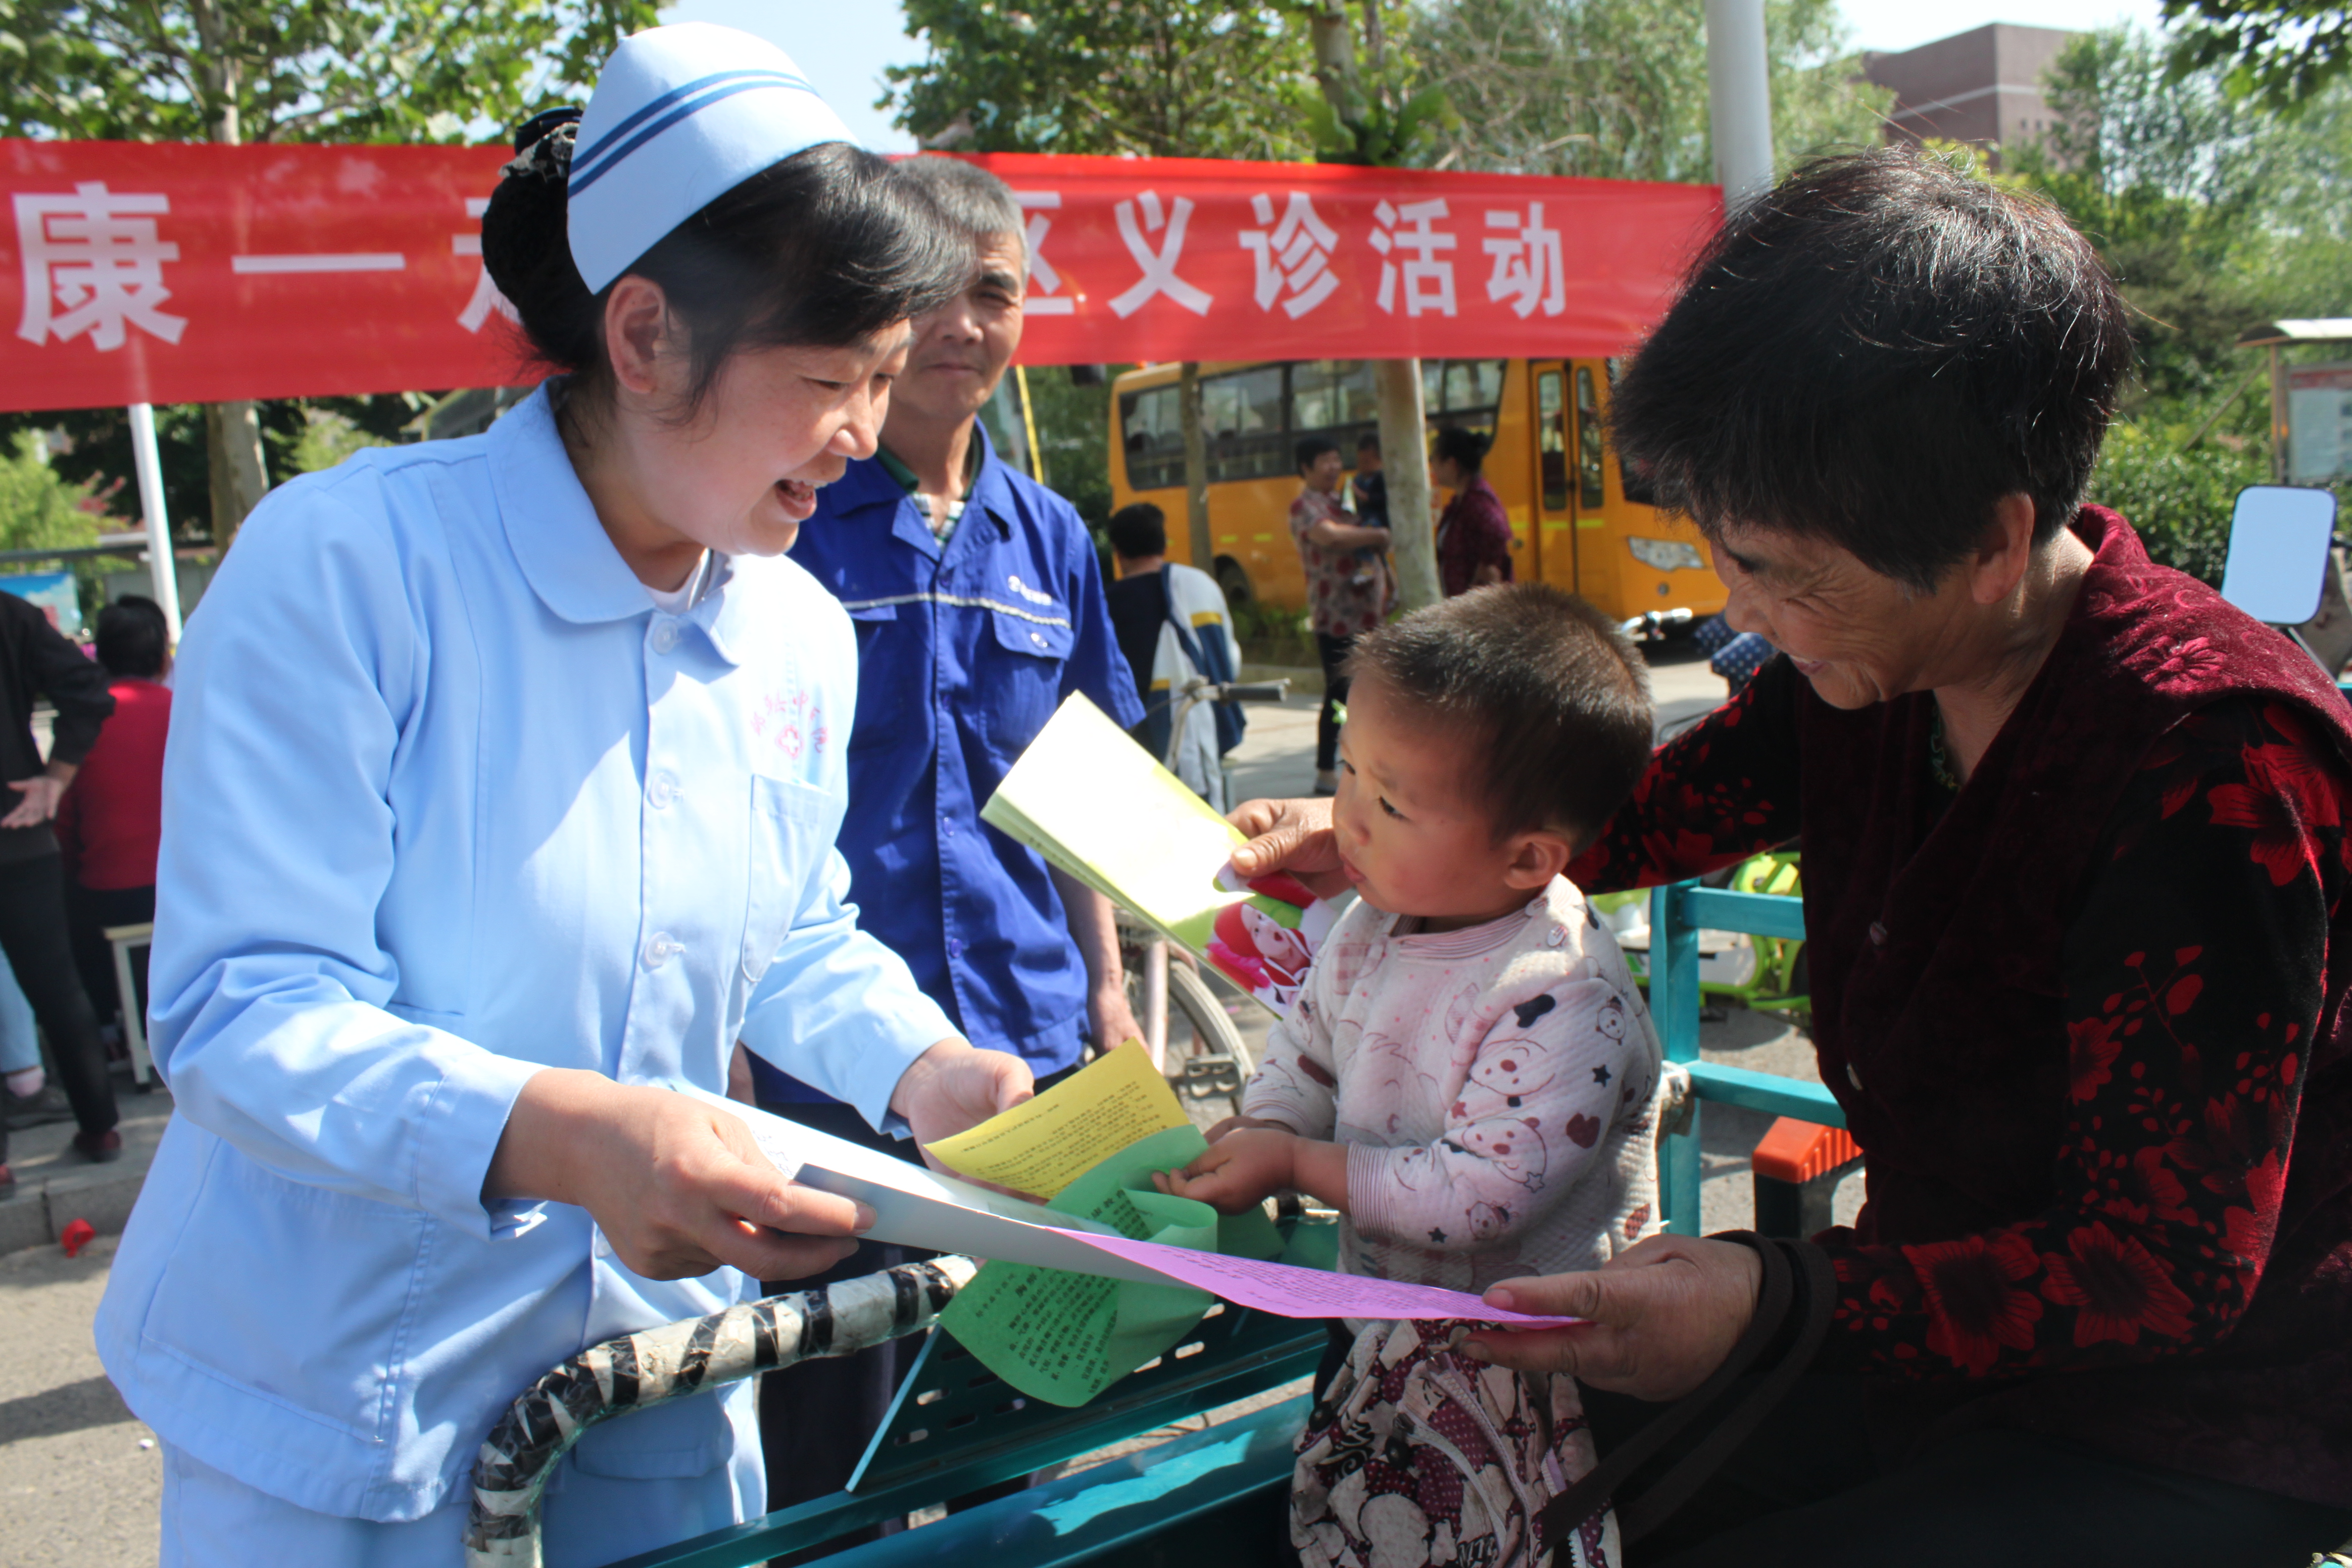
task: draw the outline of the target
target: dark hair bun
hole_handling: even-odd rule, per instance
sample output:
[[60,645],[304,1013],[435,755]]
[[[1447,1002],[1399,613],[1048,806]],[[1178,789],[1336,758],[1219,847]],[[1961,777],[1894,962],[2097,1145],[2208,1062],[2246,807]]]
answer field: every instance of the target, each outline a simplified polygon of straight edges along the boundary
[[527,122],[516,132],[517,157],[505,167],[482,218],[482,256],[489,275],[519,315],[523,331],[536,355],[559,370],[577,374],[601,362],[600,312],[577,268],[569,247],[567,182],[578,117],[576,110],[551,110]]

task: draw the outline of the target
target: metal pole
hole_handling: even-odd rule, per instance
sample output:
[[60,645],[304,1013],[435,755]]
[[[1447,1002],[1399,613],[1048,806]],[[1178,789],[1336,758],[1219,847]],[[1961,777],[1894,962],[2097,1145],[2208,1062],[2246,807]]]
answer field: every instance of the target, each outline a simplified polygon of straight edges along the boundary
[[2282,485],[2288,482],[2291,437],[2290,407],[2282,344],[2273,342],[2268,348],[2270,391],[2273,481]]
[[175,645],[181,638],[182,622],[174,560],[172,550],[152,405],[142,402],[129,405],[133,456],[142,514],[148,538],[149,563],[153,596],[165,616],[169,640]]
[[1716,168],[1723,191],[1727,216],[1770,188],[1773,182],[1773,150],[1763,0],[1705,0],[1709,87],[1710,132]]

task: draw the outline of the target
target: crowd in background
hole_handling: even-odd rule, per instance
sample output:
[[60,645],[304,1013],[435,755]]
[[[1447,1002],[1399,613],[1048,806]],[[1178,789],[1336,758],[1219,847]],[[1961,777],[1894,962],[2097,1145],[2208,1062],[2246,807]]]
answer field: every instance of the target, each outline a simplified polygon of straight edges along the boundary
[[[152,599],[128,595],[101,610],[87,647],[63,637],[42,610],[19,598],[0,595],[0,747],[19,799],[0,821],[0,1074],[6,1089],[6,1123],[0,1126],[0,1198],[13,1194],[16,1177],[6,1161],[6,1131],[69,1115],[79,1124],[70,1147],[83,1160],[103,1163],[121,1157],[110,1063],[129,1060],[126,1029],[141,1003],[121,994],[110,931],[152,923],[161,826],[163,756],[171,711],[169,631],[162,610]],[[35,703],[45,699],[54,710],[46,758],[35,736]],[[144,969],[144,943],[126,942],[136,991]]]

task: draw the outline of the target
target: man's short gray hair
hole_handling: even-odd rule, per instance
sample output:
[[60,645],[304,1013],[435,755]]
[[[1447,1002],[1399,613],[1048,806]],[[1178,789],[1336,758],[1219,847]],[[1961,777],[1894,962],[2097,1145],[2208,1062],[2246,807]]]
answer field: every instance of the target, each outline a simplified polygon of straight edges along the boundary
[[1009,239],[1018,247],[1025,269],[1027,259],[1024,218],[1012,190],[1000,178],[968,162],[939,155],[917,155],[900,160],[895,167],[898,176],[910,182],[935,205],[950,229],[962,235],[975,247],[994,240]]

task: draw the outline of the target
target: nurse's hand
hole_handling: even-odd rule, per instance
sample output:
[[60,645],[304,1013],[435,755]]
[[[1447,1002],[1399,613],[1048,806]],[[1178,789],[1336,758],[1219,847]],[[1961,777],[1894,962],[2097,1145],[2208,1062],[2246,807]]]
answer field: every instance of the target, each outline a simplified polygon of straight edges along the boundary
[[483,1188],[485,1201],[545,1199],[588,1209],[624,1265],[649,1279],[685,1278],[730,1265],[761,1280],[801,1278],[827,1268],[854,1251],[856,1234],[875,1223],[866,1205],[790,1183],[760,1150],[740,1119],[667,1089],[620,1085],[596,1072],[551,1068],[532,1075],[515,1102]]
[[1249,838],[1233,852],[1232,864],[1244,878],[1257,878],[1278,871],[1286,872],[1320,898],[1332,898],[1348,889],[1349,883],[1341,868],[1333,825],[1333,802],[1328,798],[1248,801],[1229,814],[1226,819]]
[[1034,1097],[1034,1077],[1025,1060],[1010,1053],[980,1049],[959,1038],[940,1040],[908,1067],[891,1095],[890,1109],[909,1124],[914,1140],[934,1169],[946,1170],[928,1154],[929,1143],[957,1134]]

